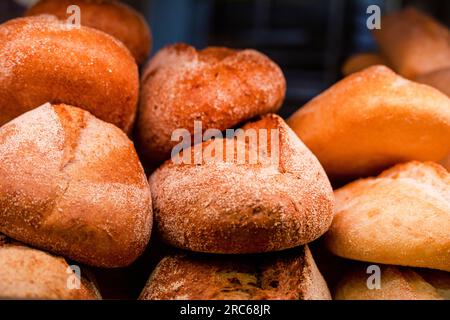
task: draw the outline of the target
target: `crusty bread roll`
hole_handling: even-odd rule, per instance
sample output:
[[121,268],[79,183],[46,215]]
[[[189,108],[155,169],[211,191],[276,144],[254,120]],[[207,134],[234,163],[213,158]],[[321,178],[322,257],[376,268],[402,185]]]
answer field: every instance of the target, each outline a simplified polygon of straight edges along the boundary
[[417,269],[384,265],[379,266],[381,271],[380,276],[380,289],[375,288],[369,289],[367,285],[368,278],[373,274],[366,272],[368,266],[359,265],[348,272],[341,280],[337,286],[334,295],[334,299],[339,300],[437,300],[450,299],[450,274],[446,272],[434,270]]
[[194,121],[201,121],[203,131],[211,128],[222,130],[236,126],[240,123],[258,115],[277,111],[283,102],[286,86],[284,77],[279,67],[266,56],[254,50],[233,50],[226,48],[211,47],[198,51],[193,47],[183,44],[177,44],[166,47],[159,51],[146,68],[142,77],[142,85],[137,137],[142,156],[149,163],[158,163],[169,158],[172,147],[177,144],[170,138],[175,129],[184,128],[194,134]]
[[446,95],[450,97],[450,67],[448,68],[439,70],[429,73],[418,76],[414,80],[420,83],[426,84],[435,88],[446,94]]
[[72,14],[66,10],[73,5],[77,5],[80,9],[81,25],[97,29],[113,36],[122,42],[130,51],[138,63],[141,64],[146,60],[150,52],[151,46],[151,35],[150,30],[143,16],[131,7],[118,1],[110,0],[40,0],[37,4],[30,8],[25,15],[32,16],[46,14],[50,14],[66,21]]
[[350,75],[355,72],[361,71],[371,66],[378,65],[387,65],[386,61],[380,54],[374,53],[358,53],[349,57],[345,62],[342,68],[342,72],[344,76]]
[[331,227],[325,237],[326,246],[335,254],[342,257],[363,261],[379,263],[430,268],[450,271],[450,173],[437,163],[427,162],[422,163],[414,161],[404,164],[397,165],[385,171],[376,178],[363,179],[349,184],[335,191],[336,205],[336,213]]
[[384,66],[373,66],[363,71],[352,74],[336,84],[312,100],[290,117],[288,123],[302,140],[318,158],[331,179],[345,179],[375,174],[394,164],[410,160],[424,160],[439,161],[450,153],[450,99],[436,89],[404,79]]
[[39,16],[10,20],[0,26],[0,126],[21,114],[48,102],[70,104],[87,110],[97,117],[107,122],[115,124],[126,132],[130,131],[135,117],[139,83],[137,65],[128,50],[116,39],[100,31],[86,27],[77,28],[71,27],[51,16]]
[[330,294],[327,286],[315,263],[307,245],[290,251],[278,253],[253,256],[215,256],[194,254],[188,255],[183,254],[168,256],[161,261],[153,272],[141,294],[140,299],[145,300],[236,300],[272,300],[276,299],[291,300],[331,300]]
[[97,119],[84,110],[64,105],[52,105],[46,104],[19,117],[0,128],[0,232],[20,241],[56,253],[83,263],[104,267],[127,266],[142,253],[149,239],[152,221],[151,197],[147,180],[132,143],[123,132],[116,127]]
[[84,269],[80,269],[82,278],[76,281],[72,281],[71,277],[75,277],[64,258],[53,256],[45,252],[35,249],[27,247],[0,234],[0,299],[97,299],[101,298],[99,293],[94,284],[84,274]]
[[[280,117],[272,113],[243,127],[245,133],[257,132],[260,138],[255,140],[231,138],[214,140],[215,146],[211,140],[192,148],[182,151],[191,155],[192,162],[178,163],[172,159],[166,162],[150,176],[150,184],[154,206],[156,225],[162,239],[174,246],[200,252],[221,253],[254,253],[281,250],[307,243],[319,237],[329,228],[333,214],[333,193],[329,182],[321,166],[314,156],[294,134]],[[220,154],[216,149],[229,143],[232,147]],[[220,157],[206,157],[211,147]],[[259,154],[257,161],[250,161],[250,155]],[[201,152],[204,157],[198,162],[193,162]],[[269,144],[267,150],[258,147],[265,143]]]
[[450,67],[450,33],[447,27],[440,24],[431,17],[410,7],[405,9],[382,17],[381,22],[382,27],[373,31],[375,38],[378,43],[381,52],[395,71],[405,77],[410,78],[444,68]]

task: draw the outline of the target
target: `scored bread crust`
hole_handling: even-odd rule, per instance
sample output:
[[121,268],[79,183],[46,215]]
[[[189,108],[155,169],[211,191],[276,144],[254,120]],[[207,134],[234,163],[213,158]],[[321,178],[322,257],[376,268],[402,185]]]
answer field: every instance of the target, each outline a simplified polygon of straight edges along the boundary
[[221,47],[209,47],[200,51],[186,44],[175,44],[164,48],[158,52],[145,69],[141,81],[141,96],[137,135],[141,153],[148,162],[157,163],[170,158],[170,151],[176,143],[170,139],[175,129],[187,129],[192,135],[194,131],[194,121],[201,121],[203,131],[211,128],[223,130],[233,127],[255,116],[271,112],[276,112],[280,107],[285,96],[286,84],[283,74],[279,67],[266,56],[254,50],[233,50]]
[[431,86],[437,89],[445,94],[450,98],[450,67],[442,69],[418,76],[414,80],[421,83]]
[[335,191],[336,205],[336,213],[331,227],[325,237],[325,242],[328,248],[335,254],[342,257],[363,261],[406,266],[423,267],[450,271],[450,174],[440,165],[430,162],[413,162],[398,165],[384,172],[376,178],[363,179],[349,184]]
[[106,33],[87,27],[71,27],[49,15],[13,19],[0,26],[0,116],[0,126],[18,116],[47,102],[68,104],[83,108],[102,120],[114,124],[128,133],[131,131],[136,112],[139,84],[137,65],[129,52],[122,43]]
[[419,75],[438,70],[443,68],[450,67],[450,32],[447,27],[439,23],[431,17],[411,7],[404,9],[382,17],[382,28],[373,30],[374,36],[383,55],[395,71],[407,78],[413,78]]
[[87,264],[104,267],[126,266],[135,260],[143,251],[149,240],[152,220],[151,196],[147,180],[132,143],[120,129],[97,119],[84,110],[66,105],[54,105],[46,104],[19,117],[0,128],[0,223],[0,231],[15,239]]
[[141,64],[145,62],[151,50],[151,33],[148,25],[142,15],[131,7],[118,1],[108,0],[41,0],[26,12],[26,16],[34,16],[44,14],[51,14],[62,20],[67,20],[72,14],[67,12],[68,6],[75,5],[79,6],[81,13],[81,25],[97,29],[111,35],[121,41],[130,51],[138,63]]
[[272,300],[276,299],[291,300],[331,300],[330,292],[312,257],[307,245],[285,252],[275,253],[253,256],[216,256],[193,254],[182,254],[167,256],[157,265],[140,296],[140,300]]
[[[174,246],[200,252],[225,253],[255,253],[286,249],[307,243],[317,238],[327,230],[331,222],[333,214],[333,193],[329,182],[321,166],[314,156],[295,135],[280,117],[273,114],[269,114],[254,122],[246,125],[243,129],[276,129],[279,133],[279,161],[265,161],[261,158],[253,165],[249,161],[239,163],[236,159],[236,151],[240,143],[236,141],[233,161],[227,161],[215,158],[200,164],[178,164],[168,160],[152,174],[149,181],[152,193],[157,231],[163,240]],[[257,147],[246,142],[246,152]],[[202,150],[207,150],[208,141],[201,144]],[[194,155],[195,147],[185,151]],[[220,144],[226,140],[218,139]]]
[[0,299],[62,299],[66,300],[77,299],[100,299],[101,297],[94,284],[84,275],[84,269],[81,269],[81,280],[79,289],[70,289],[68,285],[72,275],[69,271],[69,265],[64,258],[54,256],[48,253],[28,247],[20,243],[6,237],[0,233]]
[[336,300],[445,300],[450,299],[450,275],[446,272],[434,270],[426,270],[386,265],[380,266],[380,289],[369,289],[367,285],[367,281],[371,274],[366,273],[366,268],[360,265],[353,268],[345,274],[336,287],[333,297]]
[[450,153],[450,99],[434,88],[407,80],[397,75],[385,66],[373,66],[345,78],[309,102],[290,117],[288,123],[300,138],[317,157],[332,180],[346,179],[376,174],[394,164],[411,160],[429,161],[439,161]]

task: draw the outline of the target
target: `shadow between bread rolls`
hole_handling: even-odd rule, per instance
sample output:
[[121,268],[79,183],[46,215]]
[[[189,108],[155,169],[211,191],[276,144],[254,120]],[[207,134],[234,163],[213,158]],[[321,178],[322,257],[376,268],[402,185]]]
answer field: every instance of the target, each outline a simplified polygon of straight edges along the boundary
[[[157,231],[162,239],[173,246],[194,251],[214,253],[254,253],[283,250],[307,243],[321,236],[329,228],[333,215],[333,193],[329,182],[321,166],[313,154],[309,151],[280,117],[272,113],[245,125],[242,129],[243,136],[210,140],[184,150],[180,153],[181,157],[188,156],[192,160],[202,155],[201,161],[176,162],[175,157],[167,161],[150,176],[149,181],[152,194]],[[254,139],[247,139],[246,133],[255,132],[269,132],[266,136],[261,135]],[[257,161],[251,162],[249,156],[258,154]],[[244,157],[239,159],[239,153],[244,150]],[[213,156],[209,158],[205,157],[210,150]],[[261,147],[267,142],[267,152]]]
[[149,239],[152,222],[151,196],[147,180],[132,143],[120,129],[96,118],[86,111],[71,106],[46,104],[22,115],[0,128],[0,224],[0,232],[20,241],[90,265],[105,267],[126,266],[135,260],[143,251]]
[[195,253],[171,255],[164,258],[156,267],[141,294],[140,299],[145,300],[237,300],[265,300],[269,299],[302,300],[331,300],[331,296],[327,286],[314,261],[307,245],[287,251],[267,254],[242,256],[216,255],[215,256]]
[[106,33],[87,27],[73,27],[49,15],[13,19],[0,25],[0,116],[0,126],[20,115],[47,102],[68,104],[83,108],[102,120],[114,124],[129,134],[131,130],[136,113],[139,85],[139,79],[137,65],[130,53],[122,43]]

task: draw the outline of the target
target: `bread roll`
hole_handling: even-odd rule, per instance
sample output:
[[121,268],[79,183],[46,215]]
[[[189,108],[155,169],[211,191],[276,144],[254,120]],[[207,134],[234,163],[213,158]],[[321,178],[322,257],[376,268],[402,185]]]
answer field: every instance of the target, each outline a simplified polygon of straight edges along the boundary
[[445,158],[443,158],[445,159],[441,161],[441,163],[444,167],[445,168],[449,171],[450,171],[450,155],[449,155]]
[[132,143],[123,132],[116,127],[99,120],[83,110],[65,105],[54,105],[46,104],[19,117],[0,128],[0,205],[0,232],[20,241],[90,265],[105,267],[127,266],[142,253],[149,239],[152,221],[151,196],[147,180]]
[[330,294],[327,286],[319,271],[307,246],[303,246],[292,251],[266,255],[248,256],[211,256],[194,254],[190,255],[181,254],[166,257],[156,267],[141,294],[140,299],[145,300],[230,300],[272,300],[276,299],[291,300],[331,300]]
[[84,269],[81,269],[81,277],[78,290],[75,282],[71,281],[71,277],[75,277],[64,258],[53,256],[45,252],[35,249],[27,247],[0,234],[0,299],[97,299],[101,298],[95,286],[84,274]]
[[82,25],[100,30],[115,37],[123,43],[130,51],[139,64],[144,63],[150,53],[151,45],[151,35],[149,27],[143,16],[131,7],[118,1],[110,0],[40,0],[37,4],[30,8],[25,14],[31,16],[46,14],[50,14],[55,16],[62,20],[66,21],[73,13],[67,12],[68,8],[73,5],[77,5],[80,9],[80,16]]
[[354,73],[336,84],[312,100],[290,117],[288,123],[300,138],[317,157],[331,179],[345,179],[376,174],[394,164],[410,160],[423,160],[439,161],[450,153],[450,99],[436,89],[404,79],[384,66],[374,66],[360,72]]
[[383,172],[380,176],[357,181],[335,191],[336,205],[336,213],[331,227],[325,237],[326,246],[336,255],[351,259],[378,263],[431,268],[450,272],[450,173],[439,165],[431,162],[414,162],[398,165]]
[[380,29],[374,29],[374,35],[381,52],[395,71],[407,78],[413,78],[419,75],[438,70],[443,68],[450,67],[450,33],[448,28],[434,20],[433,18],[412,8],[408,8],[382,17]]
[[[221,253],[255,253],[282,250],[307,243],[319,237],[329,228],[333,214],[333,196],[330,184],[318,161],[289,128],[279,116],[271,114],[262,117],[259,121],[248,124],[243,128],[248,137],[250,132],[257,132],[257,139],[232,138],[211,140],[183,152],[191,155],[192,162],[182,163],[169,160],[151,175],[150,180],[157,228],[162,239],[174,246],[200,252]],[[209,148],[216,150],[217,157],[207,157]],[[230,150],[218,151],[221,147],[231,145]],[[260,156],[252,162],[250,157],[256,153]],[[198,162],[194,162],[202,152],[204,157]],[[262,148],[265,138],[268,145],[267,149]]]
[[429,73],[421,75],[415,78],[415,81],[431,86],[439,90],[445,94],[450,98],[450,68],[446,68]]
[[334,299],[339,300],[445,300],[450,299],[450,274],[446,272],[434,270],[428,270],[391,266],[380,266],[380,288],[368,289],[367,282],[372,273],[366,273],[367,267],[361,265],[354,268],[345,275],[338,285],[334,295]]
[[47,102],[68,104],[83,108],[102,120],[114,124],[126,132],[130,131],[135,117],[138,94],[138,72],[136,63],[127,49],[116,39],[102,32],[86,27],[77,28],[71,27],[51,16],[39,16],[15,19],[0,25],[0,96],[0,126],[20,115]]
[[374,65],[385,65],[387,64],[384,58],[380,55],[376,53],[359,53],[351,56],[346,60],[342,68],[342,73],[346,76],[352,73],[360,71]]
[[211,128],[222,130],[233,127],[249,119],[258,115],[277,111],[283,102],[286,86],[284,77],[279,67],[263,54],[253,50],[232,50],[227,48],[211,47],[198,51],[193,47],[183,44],[177,44],[166,47],[159,51],[146,68],[142,77],[141,103],[138,124],[137,137],[141,153],[148,163],[157,163],[170,158],[171,148],[177,144],[170,138],[175,129],[184,128],[194,134],[194,121],[201,121],[203,132]]

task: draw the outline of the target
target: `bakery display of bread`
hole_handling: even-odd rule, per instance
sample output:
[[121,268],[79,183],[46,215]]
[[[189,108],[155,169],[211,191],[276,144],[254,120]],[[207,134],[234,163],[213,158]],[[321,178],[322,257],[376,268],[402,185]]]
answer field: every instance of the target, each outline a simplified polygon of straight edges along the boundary
[[309,102],[290,117],[287,122],[305,144],[317,157],[331,179],[348,179],[376,174],[394,164],[410,160],[433,161],[441,161],[450,151],[450,98],[434,88],[407,80],[396,74],[385,66],[373,66],[349,76],[340,81]]
[[282,253],[253,256],[212,256],[196,254],[189,255],[181,254],[165,257],[156,267],[141,294],[140,299],[147,300],[173,299],[180,300],[280,300],[330,300],[331,296],[327,286],[315,263],[307,245]]
[[104,121],[114,124],[127,132],[131,130],[135,116],[139,89],[139,80],[136,62],[123,44],[114,38],[100,31],[86,27],[77,28],[69,26],[64,22],[58,20],[53,16],[44,15],[40,16],[14,19],[0,25],[0,126],[20,115],[47,102],[56,103],[64,103],[85,109]]
[[345,275],[337,286],[333,296],[337,300],[450,300],[450,273],[441,271],[434,270],[416,269],[404,267],[388,266],[380,266],[381,274],[379,288],[369,288],[367,284],[368,279],[367,266],[360,265],[353,268]]
[[143,159],[151,163],[157,163],[170,158],[171,149],[178,143],[170,139],[174,130],[183,128],[194,134],[194,121],[201,121],[203,131],[212,128],[220,130],[231,128],[258,115],[278,111],[284,99],[286,87],[285,79],[279,67],[265,55],[254,50],[235,50],[218,47],[209,47],[200,51],[186,44],[175,44],[164,48],[157,53],[143,72],[141,83],[141,92],[140,113],[137,124],[137,139]]
[[342,72],[344,76],[350,75],[355,72],[361,71],[371,66],[378,65],[387,65],[387,63],[383,57],[379,54],[375,53],[359,53],[351,56],[346,60],[342,68]]
[[442,25],[429,16],[411,7],[398,11],[394,12],[382,17],[381,22],[383,26],[379,29],[374,29],[373,33],[382,54],[393,69],[403,76],[409,78],[413,78],[419,75],[450,67],[450,31],[446,26]]
[[447,69],[442,69],[418,76],[414,80],[421,83],[431,86],[439,90],[445,94],[450,98],[450,67],[446,68]]
[[[221,156],[208,159],[204,157],[201,163],[175,163],[173,159],[166,162],[150,176],[150,180],[157,231],[166,242],[174,246],[195,251],[215,253],[253,253],[282,250],[307,243],[317,238],[327,230],[333,217],[333,193],[329,182],[321,166],[314,156],[302,143],[278,115],[269,114],[254,122],[246,124],[243,128],[244,132],[263,129],[271,133],[266,136],[259,136],[257,140],[230,138],[228,142],[222,139],[210,140],[203,143],[200,152],[206,153],[212,143],[217,143],[214,148],[234,141],[234,148],[225,149]],[[251,153],[262,155],[254,163],[246,160],[239,162],[239,150],[245,151],[245,159],[250,159]],[[258,148],[264,143],[263,139],[267,140],[269,152],[263,152]],[[196,147],[183,151],[195,157]],[[273,139],[273,130],[278,133],[277,141]]]
[[110,0],[41,0],[26,12],[26,16],[34,16],[44,14],[54,15],[59,19],[67,21],[72,14],[66,10],[74,5],[78,6],[80,10],[80,19],[81,25],[97,29],[113,36],[120,41],[127,47],[134,57],[139,65],[145,62],[151,50],[151,33],[148,25],[142,15],[129,6],[118,1]]
[[0,128],[0,232],[14,239],[86,264],[104,267],[126,266],[132,262],[142,253],[149,239],[152,222],[152,209],[149,185],[132,143],[120,129],[96,118],[84,110],[66,105],[53,105],[47,104],[22,115]]
[[[100,299],[101,297],[94,284],[88,277],[84,277],[84,270],[81,270],[81,278],[76,281],[71,281],[70,277],[72,272],[69,265],[64,258],[55,256],[39,250],[31,248],[12,240],[1,234],[0,235],[0,299],[62,299],[66,300],[79,299]],[[77,276],[73,273],[72,277]]]
[[336,205],[335,215],[331,226],[325,237],[326,244],[330,251],[339,256],[346,258],[370,262],[405,266],[422,267],[450,271],[450,173],[438,164],[430,162],[422,162],[415,161],[395,166],[385,171],[377,177],[364,179],[353,182],[335,191]]

